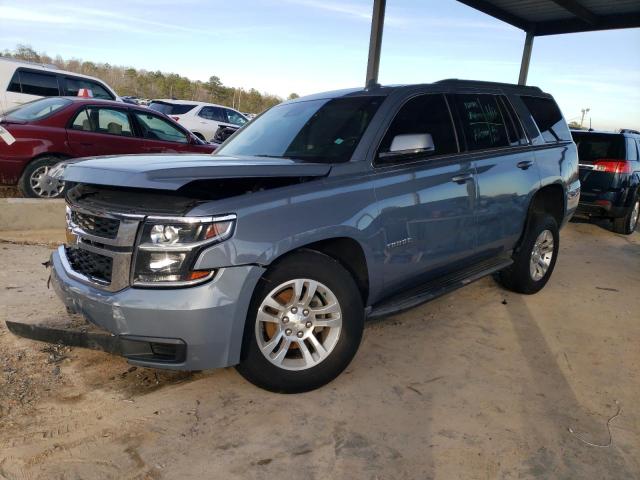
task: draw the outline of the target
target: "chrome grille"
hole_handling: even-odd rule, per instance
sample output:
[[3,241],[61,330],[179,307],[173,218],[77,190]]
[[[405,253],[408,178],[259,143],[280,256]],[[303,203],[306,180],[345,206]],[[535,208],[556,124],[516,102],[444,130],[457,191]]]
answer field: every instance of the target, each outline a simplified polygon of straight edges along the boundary
[[144,219],[143,215],[124,214],[97,210],[75,205],[68,205],[67,212],[68,246],[60,250],[64,255],[63,263],[67,273],[79,281],[107,291],[119,291],[130,285],[130,271],[136,237],[139,225]]
[[65,252],[70,265],[73,270],[89,278],[103,283],[110,284],[112,279],[113,258],[106,256],[80,248],[74,247],[66,247]]
[[118,219],[112,218],[101,217],[72,210],[71,215],[71,222],[84,231],[93,235],[106,238],[113,239],[117,237],[120,222]]

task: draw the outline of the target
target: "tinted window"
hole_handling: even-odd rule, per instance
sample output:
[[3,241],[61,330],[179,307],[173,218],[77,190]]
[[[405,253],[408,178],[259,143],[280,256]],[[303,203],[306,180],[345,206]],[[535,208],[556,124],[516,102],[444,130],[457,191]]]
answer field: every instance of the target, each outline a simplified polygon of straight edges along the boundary
[[506,125],[509,141],[512,146],[523,145],[527,144],[528,140],[524,132],[521,124],[515,112],[506,97],[500,96],[497,100]]
[[72,123],[71,128],[75,130],[92,131],[90,132],[98,133],[125,136],[133,136],[128,114],[124,111],[106,108],[90,107],[79,112]]
[[166,120],[154,115],[138,112],[134,113],[141,127],[144,138],[154,140],[181,143],[187,143],[188,141],[187,135]]
[[59,94],[58,81],[56,75],[27,71],[21,71],[20,74],[22,93],[41,96],[58,96]]
[[625,145],[623,136],[616,134],[604,134],[585,132],[573,132],[573,138],[578,148],[578,155],[580,163],[595,163],[597,160],[606,159],[620,160],[625,159]]
[[64,95],[71,96],[77,96],[79,89],[83,88],[91,90],[94,98],[112,100],[114,97],[101,85],[94,81],[76,77],[64,77]]
[[530,97],[523,96],[522,99],[532,116],[544,140],[548,142],[566,141],[571,140],[571,134],[565,121],[556,103],[551,99],[546,98]]
[[638,151],[636,145],[636,143],[633,138],[626,138],[627,152],[626,159],[632,161],[637,161],[638,159]]
[[72,101],[62,98],[45,98],[27,103],[7,112],[6,117],[10,120],[29,121],[33,121],[41,119],[69,105]]
[[21,93],[20,76],[20,74],[18,70],[16,70],[6,91]]
[[162,113],[166,115],[181,115],[186,113],[190,111],[197,106],[194,104],[173,104],[164,102],[154,101],[149,104],[149,108]]
[[241,130],[225,145],[216,151],[229,155],[242,155],[276,157],[292,157],[311,161],[330,162],[344,162],[350,159],[363,134],[382,101],[383,97],[363,96],[304,101],[279,105],[272,108]]
[[226,114],[227,118],[227,122],[235,125],[242,126],[247,123],[247,119],[239,113],[229,109],[225,109]]
[[471,151],[509,146],[510,142],[507,133],[505,122],[497,102],[497,97],[493,95],[473,94],[455,95],[457,108],[460,115],[462,126],[466,141],[467,149]]
[[201,117],[209,120],[227,123],[227,119],[223,109],[218,107],[203,107],[198,114]]
[[[450,113],[443,95],[437,95],[433,94],[414,97],[405,103],[397,114],[386,132],[379,149],[378,154],[389,152],[393,140],[397,135],[416,134],[431,134],[435,150],[427,152],[421,152],[419,156],[430,155],[440,155],[456,153],[458,149]],[[399,156],[387,157],[384,161],[399,161]],[[401,157],[405,161],[412,157],[406,155]]]

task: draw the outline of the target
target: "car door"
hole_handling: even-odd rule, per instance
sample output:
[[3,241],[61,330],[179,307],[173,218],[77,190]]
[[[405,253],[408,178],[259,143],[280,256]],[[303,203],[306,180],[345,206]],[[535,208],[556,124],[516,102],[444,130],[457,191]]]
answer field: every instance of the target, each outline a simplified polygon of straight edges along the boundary
[[88,156],[134,154],[144,153],[144,141],[136,135],[127,108],[111,107],[92,105],[80,109],[72,119],[67,129],[67,137],[69,146],[74,155],[80,157]]
[[[219,127],[222,125],[229,125],[225,111],[222,107],[212,106],[205,106],[197,113],[198,123],[198,131],[204,136],[207,141],[211,141]],[[194,131],[197,129],[193,128],[191,129]]]
[[134,110],[133,115],[144,140],[144,151],[147,153],[177,153],[189,151],[193,151],[190,141],[190,134],[159,115],[145,111]]
[[461,93],[450,96],[459,117],[462,135],[469,157],[473,162],[476,172],[478,192],[478,201],[476,209],[477,248],[479,257],[493,256],[514,247],[523,230],[531,197],[541,184],[535,164],[535,158],[519,120],[506,97],[495,94]]
[[[443,94],[422,94],[409,99],[399,110],[386,132],[376,153],[375,166],[375,192],[380,207],[379,224],[382,241],[379,269],[383,274],[385,288],[389,294],[461,267],[474,253],[476,239],[474,213],[476,195],[475,174],[472,162],[459,154],[459,147],[450,110]],[[428,134],[433,147],[425,150],[392,152],[394,144],[411,134]]]

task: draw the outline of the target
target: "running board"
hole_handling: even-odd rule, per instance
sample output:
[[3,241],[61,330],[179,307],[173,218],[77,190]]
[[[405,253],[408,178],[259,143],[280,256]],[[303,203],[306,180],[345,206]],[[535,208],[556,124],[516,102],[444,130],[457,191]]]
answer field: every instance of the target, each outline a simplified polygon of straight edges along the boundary
[[376,319],[396,314],[415,307],[462,287],[491,274],[510,266],[513,262],[512,258],[498,257],[478,263],[469,268],[456,272],[434,280],[375,305],[369,314],[367,319]]

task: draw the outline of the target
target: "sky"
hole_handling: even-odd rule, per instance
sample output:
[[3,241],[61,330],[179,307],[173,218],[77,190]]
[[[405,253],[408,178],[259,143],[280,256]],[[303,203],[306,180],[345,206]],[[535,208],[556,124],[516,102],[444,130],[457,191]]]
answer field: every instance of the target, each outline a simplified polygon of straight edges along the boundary
[[[285,97],[294,92],[301,95],[364,84],[369,40],[372,0],[177,0],[80,1],[0,0],[0,50],[14,48],[18,43],[27,44],[50,55],[177,73],[192,79],[206,80],[214,74],[227,86],[253,88]],[[524,32],[452,0],[388,0],[379,79],[382,84],[426,83],[445,78],[477,79],[513,83],[517,82],[524,39]],[[549,36],[535,39],[528,82],[554,95],[568,121],[580,120],[582,108],[590,108],[585,125],[591,120],[595,129],[640,128],[640,29]]]

